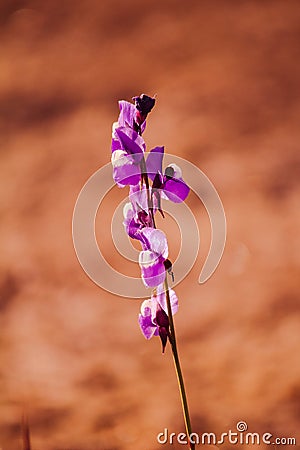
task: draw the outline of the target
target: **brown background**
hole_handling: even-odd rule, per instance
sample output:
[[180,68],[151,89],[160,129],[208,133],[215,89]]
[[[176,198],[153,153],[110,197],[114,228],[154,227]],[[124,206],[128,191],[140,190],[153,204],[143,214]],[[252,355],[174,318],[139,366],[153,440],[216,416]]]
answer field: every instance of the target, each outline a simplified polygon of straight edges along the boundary
[[[78,193],[89,176],[109,161],[111,124],[118,117],[117,99],[128,99],[141,93],[157,94],[157,106],[149,118],[145,139],[149,147],[163,143],[169,152],[188,159],[202,169],[214,183],[224,203],[228,225],[226,252],[216,273],[204,286],[196,282],[209,247],[209,222],[203,206],[191,195],[188,202],[199,222],[202,241],[199,257],[193,270],[176,290],[181,302],[176,325],[195,432],[235,430],[236,421],[246,420],[250,431],[297,438],[300,443],[299,428],[300,404],[299,323],[299,271],[300,261],[299,228],[299,81],[300,7],[298,1],[101,1],[43,1],[1,0],[0,7],[1,32],[0,37],[1,252],[0,343],[0,447],[4,450],[21,450],[20,419],[24,407],[28,411],[33,450],[117,450],[170,448],[156,444],[156,434],[165,428],[177,432],[184,431],[170,348],[162,357],[158,338],[146,343],[136,324],[140,301],[125,300],[105,292],[92,283],[80,267],[72,245],[71,226],[72,212]],[[110,215],[104,212],[97,223],[98,240],[111,264],[122,270],[125,264],[110,242]],[[176,233],[168,238],[171,249],[178,245]],[[114,189],[112,203],[126,194]]]

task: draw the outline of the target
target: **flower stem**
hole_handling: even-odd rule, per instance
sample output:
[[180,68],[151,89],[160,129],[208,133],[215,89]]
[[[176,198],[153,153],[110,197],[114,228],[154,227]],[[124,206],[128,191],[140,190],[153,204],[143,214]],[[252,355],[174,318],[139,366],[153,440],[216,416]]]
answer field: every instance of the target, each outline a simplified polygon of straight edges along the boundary
[[177,347],[175,331],[170,299],[167,277],[167,275],[164,282],[167,304],[169,321],[170,329],[170,334],[169,338],[172,350],[175,369],[177,377],[182,406],[187,437],[189,442],[189,446],[190,450],[195,450],[195,444],[190,442],[190,436],[192,432],[191,422],[189,412],[186,393],[185,390],[184,381],[179,358]]
[[141,171],[141,176],[143,181],[144,178],[147,194],[147,199],[149,214],[150,212],[153,227],[156,228],[156,227],[153,210],[153,204],[150,192],[149,182],[148,175],[146,167],[146,164],[144,156],[143,157],[140,163]]

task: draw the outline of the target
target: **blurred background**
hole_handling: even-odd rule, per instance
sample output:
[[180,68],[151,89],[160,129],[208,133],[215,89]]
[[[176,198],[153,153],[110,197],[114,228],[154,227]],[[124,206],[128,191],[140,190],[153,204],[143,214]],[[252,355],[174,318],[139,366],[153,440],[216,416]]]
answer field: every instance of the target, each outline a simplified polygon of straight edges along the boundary
[[[74,204],[83,185],[92,174],[110,160],[111,123],[118,117],[118,100],[141,94],[157,95],[157,105],[149,117],[145,138],[148,146],[165,145],[167,151],[195,163],[213,182],[224,204],[229,229],[224,256],[214,276],[202,286],[196,282],[210,245],[209,221],[203,205],[192,194],[187,201],[199,224],[202,245],[194,269],[176,289],[180,302],[176,326],[194,430],[198,433],[235,431],[237,421],[246,420],[250,432],[271,433],[276,437],[296,437],[300,443],[299,426],[300,407],[299,316],[300,221],[299,198],[300,163],[299,144],[300,6],[298,1],[241,2],[214,0],[116,1],[0,0],[0,98],[1,218],[0,289],[0,449],[21,450],[21,412],[28,413],[33,450],[117,450],[170,448],[158,444],[155,437],[167,427],[171,433],[185,431],[170,348],[162,356],[159,338],[147,342],[138,329],[137,318],[141,301],[119,298],[98,288],[81,269],[72,244],[71,225]],[[96,224],[99,246],[112,265],[122,271],[127,265],[112,245],[109,223],[115,206],[127,193],[114,188]],[[168,235],[170,248],[178,249],[178,231]],[[186,448],[175,443],[171,448]]]

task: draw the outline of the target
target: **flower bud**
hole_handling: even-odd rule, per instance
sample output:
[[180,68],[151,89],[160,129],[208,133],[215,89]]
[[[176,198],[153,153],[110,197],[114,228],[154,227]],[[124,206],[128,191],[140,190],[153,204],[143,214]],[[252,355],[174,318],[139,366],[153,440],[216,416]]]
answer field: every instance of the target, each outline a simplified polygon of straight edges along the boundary
[[145,94],[142,94],[138,97],[134,97],[133,99],[135,103],[135,105],[137,109],[141,114],[141,115],[146,116],[153,108],[155,104],[155,98],[150,97]]
[[162,344],[162,353],[164,353],[167,342],[168,336],[169,334],[166,328],[162,327],[160,327],[159,330],[159,334]]
[[156,322],[159,327],[163,327],[167,329],[168,329],[169,325],[169,321],[168,316],[165,311],[161,308],[160,307],[157,311],[156,316]]
[[164,264],[166,271],[170,271],[172,268],[172,264],[170,260],[168,259],[167,258],[164,262]]
[[137,127],[137,131],[141,133],[142,130],[140,128],[146,119],[147,116],[154,106],[155,102],[155,99],[146,95],[147,94],[142,94],[138,97],[133,97],[133,99],[135,103],[136,110],[137,110],[135,119]]

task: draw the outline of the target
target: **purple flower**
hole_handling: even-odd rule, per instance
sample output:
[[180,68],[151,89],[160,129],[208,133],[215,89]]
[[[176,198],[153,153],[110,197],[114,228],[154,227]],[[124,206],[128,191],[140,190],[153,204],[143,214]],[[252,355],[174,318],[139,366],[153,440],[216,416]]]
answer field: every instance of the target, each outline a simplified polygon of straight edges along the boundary
[[133,206],[130,202],[125,204],[123,211],[124,217],[124,222],[123,222],[127,234],[132,238],[140,241],[143,249],[139,255],[139,264],[141,268],[142,276],[143,281],[146,287],[156,287],[165,280],[166,270],[164,263],[168,255],[168,249],[166,237],[162,231],[155,228],[151,227],[151,217],[143,210],[136,212]]
[[141,178],[141,171],[140,164],[144,154],[145,148],[145,143],[142,137],[135,131],[128,127],[118,127],[113,128],[112,145],[112,155],[111,160],[113,168],[113,177],[116,183],[121,187],[128,185],[134,185],[138,184]]
[[182,178],[182,173],[180,168],[175,164],[170,164],[165,170],[162,186],[163,191],[167,198],[172,201],[176,203],[180,203],[185,200],[191,190]]
[[[153,227],[153,223],[152,214],[149,210],[147,188],[143,183],[142,186],[136,185],[134,186],[130,186],[130,190],[129,195],[130,202],[126,203],[123,209],[124,220],[123,223],[125,227],[126,232],[131,238],[136,239],[142,240],[141,236],[136,232],[145,227]],[[151,209],[152,212],[155,213],[159,207],[158,201],[154,198],[152,202]]]
[[146,287],[155,287],[164,282],[166,274],[164,263],[168,256],[168,248],[166,236],[161,230],[149,227],[140,229],[136,236],[141,242],[143,249],[139,255],[139,264],[141,268],[142,276],[143,281]]
[[145,121],[142,123],[138,124],[138,120],[137,117],[139,114],[139,112],[135,105],[129,102],[123,100],[119,102],[120,113],[119,116],[118,121],[116,125],[119,127],[128,127],[135,131],[140,131],[140,133],[144,132],[146,126],[146,122]]
[[147,190],[144,184],[141,188],[137,185],[138,186],[130,186],[130,196],[129,194],[130,201],[124,205],[123,211],[124,219],[123,223],[127,234],[132,238],[141,240],[139,232],[142,228],[146,227],[150,227],[152,223],[151,217],[148,211],[147,194]]
[[[153,294],[150,299],[144,301],[141,306],[141,312],[139,315],[139,324],[142,332],[146,339],[150,339],[153,336],[160,336],[164,351],[168,336],[169,336],[169,326],[168,311],[165,291],[162,284],[157,287],[156,293]],[[170,301],[171,305],[172,315],[176,313],[178,309],[178,299],[173,289],[169,289]]]
[[146,146],[141,134],[144,130],[146,125],[145,119],[142,123],[140,120],[140,113],[136,106],[126,101],[119,101],[120,112],[118,121],[113,124],[111,149],[112,151],[112,156],[111,160],[113,167],[113,177],[116,183],[121,187],[128,185],[137,185],[141,179],[141,170],[140,166]]
[[153,186],[152,191],[158,199],[163,198],[168,199],[176,203],[180,203],[185,200],[189,193],[190,189],[184,181],[182,177],[181,169],[175,164],[170,164],[165,170],[164,175],[162,175],[163,171],[162,166],[164,151],[164,147],[155,147],[150,152],[147,158],[146,165],[149,178],[153,181]]
[[[168,339],[172,340],[170,329],[166,296],[164,289],[164,284],[167,272],[172,274],[172,264],[168,259],[168,245],[165,233],[155,227],[155,214],[158,210],[164,216],[161,207],[161,198],[168,199],[176,203],[184,202],[190,190],[186,183],[184,182],[180,168],[175,164],[171,164],[163,171],[164,147],[158,146],[152,149],[145,160],[146,146],[142,136],[146,126],[146,118],[155,105],[155,98],[142,94],[133,98],[134,104],[124,101],[119,102],[120,111],[118,121],[113,124],[111,149],[112,153],[113,178],[120,187],[130,186],[129,202],[123,208],[124,219],[123,224],[129,237],[140,241],[142,248],[139,255],[139,264],[141,269],[142,279],[146,287],[153,288],[153,293],[150,299],[143,302],[139,319],[139,324],[143,334],[147,339],[159,335],[162,342],[163,353]],[[178,300],[174,291],[168,288],[173,316],[178,310]]]
[[118,127],[128,127],[137,132],[141,134],[144,132],[146,125],[146,119],[148,114],[153,108],[155,103],[155,99],[146,95],[147,94],[141,94],[140,96],[132,98],[135,104],[122,100],[119,103],[120,112],[117,124]]
[[123,187],[126,185],[135,185],[139,183],[140,179],[140,173],[139,162],[133,156],[128,156],[125,151],[121,150],[116,150],[112,155],[111,161],[113,168],[113,176],[114,180],[118,185],[119,187]]
[[139,230],[145,226],[145,225],[141,223],[138,219],[131,203],[129,202],[124,205],[123,211],[124,219],[123,224],[125,228],[126,232],[128,236],[134,239],[138,239],[137,234]]

